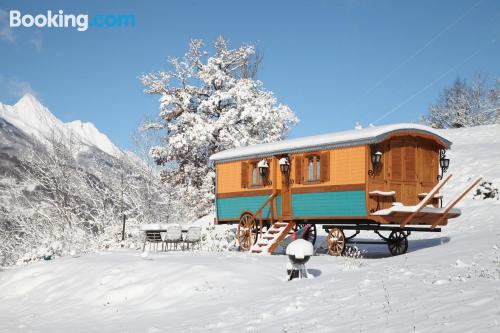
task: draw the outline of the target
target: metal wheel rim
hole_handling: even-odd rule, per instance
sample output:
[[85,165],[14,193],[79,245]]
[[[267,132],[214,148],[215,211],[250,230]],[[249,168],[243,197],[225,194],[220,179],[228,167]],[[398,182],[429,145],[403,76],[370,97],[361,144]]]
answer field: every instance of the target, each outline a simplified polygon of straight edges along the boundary
[[334,228],[332,229],[331,229],[328,235],[328,251],[330,255],[335,256],[341,256],[345,248],[345,236],[343,232],[340,228]]
[[[310,242],[311,242],[314,246],[317,238],[317,232],[316,225],[312,223],[304,239]],[[294,231],[298,231],[298,230],[306,225],[306,224],[299,223],[295,225],[294,230]]]

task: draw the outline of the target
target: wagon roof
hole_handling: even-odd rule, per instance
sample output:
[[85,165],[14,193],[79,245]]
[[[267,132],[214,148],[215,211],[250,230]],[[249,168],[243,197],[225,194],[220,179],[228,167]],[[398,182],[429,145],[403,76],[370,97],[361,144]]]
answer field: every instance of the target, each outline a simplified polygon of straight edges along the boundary
[[270,143],[259,144],[229,149],[212,155],[209,159],[216,162],[223,162],[264,157],[272,155],[290,153],[297,153],[310,151],[371,144],[382,142],[391,135],[396,134],[420,134],[429,136],[446,148],[450,147],[452,143],[438,131],[425,125],[406,123],[401,124],[393,124],[339,132],[286,140]]

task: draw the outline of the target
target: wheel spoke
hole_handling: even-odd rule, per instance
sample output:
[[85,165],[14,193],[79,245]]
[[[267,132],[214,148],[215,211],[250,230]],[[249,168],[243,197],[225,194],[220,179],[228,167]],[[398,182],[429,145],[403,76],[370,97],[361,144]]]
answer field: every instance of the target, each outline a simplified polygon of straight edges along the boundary
[[390,251],[392,255],[398,255],[406,253],[408,247],[408,243],[407,236],[404,231],[392,231],[390,235],[389,236],[388,245],[389,251]]
[[[331,255],[336,256],[340,256],[342,253],[344,249],[345,243],[345,238],[343,232],[340,228],[336,227],[333,227],[329,232],[328,239],[327,237],[328,253]],[[316,236],[313,232],[314,237]]]
[[246,251],[250,250],[254,240],[253,227],[254,229],[255,219],[250,213],[246,213],[241,216],[240,221],[238,226],[237,235],[238,242],[242,251]]

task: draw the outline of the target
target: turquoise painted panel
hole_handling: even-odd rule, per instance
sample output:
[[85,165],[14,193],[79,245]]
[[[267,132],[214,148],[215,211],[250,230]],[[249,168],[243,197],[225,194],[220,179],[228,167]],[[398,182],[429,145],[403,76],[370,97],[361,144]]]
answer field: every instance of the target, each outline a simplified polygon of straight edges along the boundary
[[[264,195],[266,196],[248,196],[244,197],[224,198],[219,198],[216,203],[217,209],[217,217],[223,219],[238,219],[243,211],[247,210],[253,212],[257,211],[264,203],[270,196]],[[276,200],[277,204],[277,211],[279,217],[281,214],[281,196],[277,196]],[[263,217],[269,217],[269,204],[263,211]]]
[[365,191],[344,191],[342,192],[330,192],[310,193],[292,194],[292,208],[294,217],[309,217],[332,216],[366,216],[366,210]]

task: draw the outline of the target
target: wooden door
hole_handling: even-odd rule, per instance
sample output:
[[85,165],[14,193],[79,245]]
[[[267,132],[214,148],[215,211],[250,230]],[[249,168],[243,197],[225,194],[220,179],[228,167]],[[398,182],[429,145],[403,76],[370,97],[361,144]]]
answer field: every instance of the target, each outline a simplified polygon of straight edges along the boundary
[[432,145],[428,144],[420,147],[420,177],[420,193],[427,192],[431,191],[437,182],[438,168],[438,148]]
[[291,189],[289,185],[284,182],[282,185],[281,196],[282,218],[286,220],[287,219],[291,219],[292,215],[291,202],[292,198],[291,197]]
[[406,205],[414,205],[418,202],[417,191],[417,184],[418,186],[416,158],[417,151],[415,142],[400,140],[395,140],[390,143],[390,166],[388,176],[388,188],[396,192],[396,200]]
[[291,187],[289,183],[289,179],[285,178],[282,173],[281,192],[281,209],[282,219],[284,220],[288,220],[292,218],[292,200]]
[[[279,177],[277,177],[279,184],[281,200],[281,219],[286,220],[292,220],[292,197],[290,181],[292,169],[290,165],[290,171],[287,179],[284,174],[280,171],[279,160],[285,156],[281,155],[279,156],[275,156],[276,164],[276,172],[279,173]],[[297,159],[293,159],[291,163],[295,163]]]

